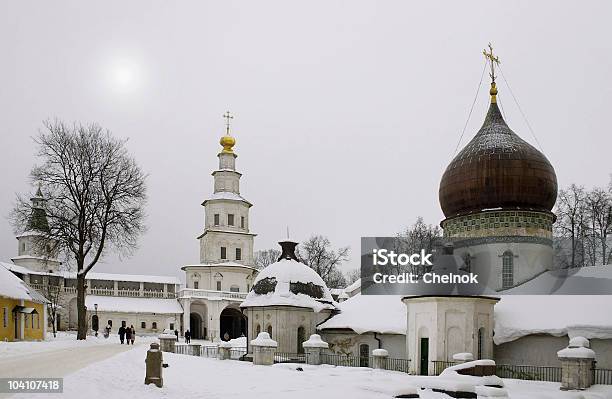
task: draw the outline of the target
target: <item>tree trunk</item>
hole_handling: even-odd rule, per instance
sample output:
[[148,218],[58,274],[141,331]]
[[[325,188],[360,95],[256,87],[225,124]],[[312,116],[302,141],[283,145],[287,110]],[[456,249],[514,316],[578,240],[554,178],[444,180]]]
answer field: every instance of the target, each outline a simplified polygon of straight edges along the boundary
[[85,295],[86,286],[85,285],[85,276],[83,275],[77,274],[77,307],[78,325],[77,340],[85,340],[87,333],[87,320],[86,316]]

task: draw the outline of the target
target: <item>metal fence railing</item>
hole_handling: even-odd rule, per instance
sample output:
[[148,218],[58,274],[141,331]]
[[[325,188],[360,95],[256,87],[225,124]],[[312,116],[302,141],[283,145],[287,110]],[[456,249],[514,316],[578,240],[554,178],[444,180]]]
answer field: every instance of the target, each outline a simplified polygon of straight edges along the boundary
[[409,373],[410,361],[409,359],[392,358],[388,358],[386,361],[386,365],[385,369],[387,370],[394,371],[398,371],[406,373]]
[[510,365],[498,364],[496,367],[496,375],[501,378],[506,378],[538,381],[557,382],[561,382],[561,378],[562,374],[561,367],[549,366],[519,365]]
[[[506,378],[528,380],[536,381],[559,382],[561,381],[561,367],[551,366],[518,365],[497,364],[495,374],[501,378]],[[433,375],[440,375],[443,370],[454,365],[459,364],[459,362],[449,361],[432,361],[433,367]]]
[[321,356],[321,363],[326,364],[337,366],[354,367],[370,367],[372,363],[371,361],[371,357],[362,357],[348,354],[344,354],[323,353]]
[[274,357],[274,363],[306,363],[306,355],[303,353],[297,353],[279,352],[275,352]]
[[433,375],[436,376],[440,375],[444,369],[455,365],[459,363],[458,362],[450,361],[430,361],[433,365]]
[[593,369],[593,384],[595,384],[612,385],[612,369]]

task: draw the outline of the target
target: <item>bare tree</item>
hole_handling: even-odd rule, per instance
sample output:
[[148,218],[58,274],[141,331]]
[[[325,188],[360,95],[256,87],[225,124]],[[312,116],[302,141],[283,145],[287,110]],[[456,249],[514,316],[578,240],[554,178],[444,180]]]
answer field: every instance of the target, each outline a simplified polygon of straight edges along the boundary
[[[125,141],[116,138],[96,124],[85,126],[79,124],[67,125],[59,121],[52,122],[46,121],[43,130],[35,139],[41,164],[33,168],[31,175],[34,184],[40,185],[46,192],[46,210],[49,227],[45,237],[76,264],[77,284],[78,339],[86,339],[87,325],[85,299],[87,274],[111,248],[123,254],[129,254],[136,246],[138,237],[144,232],[144,208],[146,201],[146,177],[126,149]],[[31,204],[18,195],[12,219],[15,228],[25,227],[32,211]]]
[[361,272],[360,268],[356,268],[358,269],[352,269],[346,272],[345,274],[346,284],[347,286],[352,284],[356,281],[361,278]]
[[330,288],[341,288],[347,283],[339,268],[343,262],[348,261],[349,247],[344,247],[337,249],[333,249],[331,243],[328,238],[321,235],[313,235],[301,245],[297,255],[310,267],[317,272]]
[[[436,225],[426,224],[420,215],[414,224],[401,233],[397,234],[396,238],[394,251],[397,253],[417,253],[423,250],[428,253],[432,253],[437,240],[442,236],[442,231],[440,227]],[[397,266],[396,273],[406,272],[419,274],[423,271],[421,266],[415,266],[409,265],[404,268]]]
[[57,326],[56,322],[58,313],[61,306],[61,303],[64,299],[64,293],[61,285],[59,276],[48,276],[46,284],[43,284],[42,293],[48,300],[47,306],[48,314],[48,321],[51,322],[53,335],[55,338],[57,334]]
[[278,250],[274,249],[268,249],[266,250],[262,250],[256,251],[254,255],[254,259],[255,267],[260,270],[277,261],[282,253]]
[[557,220],[554,226],[558,236],[568,239],[570,242],[570,253],[568,266],[573,267],[577,267],[583,264],[583,240],[587,226],[586,221],[586,207],[587,207],[584,188],[573,184],[566,189],[561,189],[559,192],[555,212],[557,216]]
[[609,263],[608,250],[608,240],[612,232],[612,193],[601,188],[595,188],[587,194],[588,214],[590,221],[592,241],[591,245],[593,249],[595,260],[600,259],[603,265]]

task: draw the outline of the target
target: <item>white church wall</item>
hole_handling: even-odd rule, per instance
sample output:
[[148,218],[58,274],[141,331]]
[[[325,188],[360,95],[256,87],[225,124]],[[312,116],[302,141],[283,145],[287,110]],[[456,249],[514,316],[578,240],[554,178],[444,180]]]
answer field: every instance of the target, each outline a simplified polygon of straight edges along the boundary
[[186,284],[187,288],[195,288],[194,282],[198,281],[198,289],[211,290],[217,290],[217,281],[221,281],[221,291],[231,291],[233,287],[238,288],[239,292],[246,292],[250,289],[253,278],[253,270],[247,268],[215,266],[213,267],[204,267],[192,266],[187,269],[186,278]]
[[[210,231],[200,239],[200,259],[201,263],[210,262],[232,261],[247,265],[253,265],[253,236],[248,234],[232,234]],[[226,259],[221,259],[221,247],[226,247]],[[236,248],[241,248],[241,260],[236,259]]]
[[[134,326],[137,335],[140,333],[151,334],[160,332],[171,327],[178,328],[180,321],[180,314],[175,315],[161,314],[137,313],[103,312],[98,312],[99,322],[99,333],[102,333],[109,320],[113,321],[111,332],[116,333],[124,320],[127,326]],[[88,317],[89,331],[92,327],[91,318],[95,313],[88,310]],[[144,321],[145,327],[141,327]]]
[[486,282],[486,285],[495,289],[502,289],[502,268],[503,260],[502,255],[507,251],[512,251],[514,264],[514,284],[517,285],[530,280],[545,271],[553,269],[553,250],[551,246],[542,243],[508,242],[495,243],[475,245],[467,247],[460,247],[455,249],[455,254],[463,258],[469,253],[471,257],[471,271],[478,274],[480,278],[480,282]]
[[[264,307],[249,307],[245,312],[248,319],[248,334],[249,338],[258,336],[258,332],[271,331],[271,338],[278,342],[278,352],[298,353],[298,328],[302,327],[304,331],[303,337],[306,341],[311,335],[316,333],[316,325],[328,317],[329,313],[325,312],[314,313],[311,309],[283,306],[268,306]],[[251,348],[249,343],[249,352],[251,352]]]
[[323,340],[329,343],[330,347],[330,352],[340,354],[349,354],[355,356],[360,356],[360,346],[363,344],[368,345],[370,356],[373,349],[379,348],[379,342],[376,338],[380,339],[380,348],[387,350],[390,358],[395,358],[404,359],[408,358],[406,352],[406,336],[398,334],[380,334],[368,333],[358,334],[352,331],[330,330],[318,331]]
[[415,297],[402,300],[407,305],[407,323],[406,348],[408,358],[418,360],[411,362],[411,369],[416,373],[420,372],[418,359],[421,359],[421,342],[422,338],[428,338],[428,368],[432,367],[431,361],[436,360],[450,361],[455,353],[469,352],[477,356],[478,350],[478,330],[482,327],[482,357],[486,358],[493,353],[492,329],[493,323],[493,306],[495,300],[477,297]]

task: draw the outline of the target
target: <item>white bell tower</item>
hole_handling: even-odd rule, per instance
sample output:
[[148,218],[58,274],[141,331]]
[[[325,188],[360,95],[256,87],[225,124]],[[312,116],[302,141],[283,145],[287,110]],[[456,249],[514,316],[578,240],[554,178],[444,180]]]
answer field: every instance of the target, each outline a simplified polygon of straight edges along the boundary
[[200,242],[200,263],[207,264],[230,262],[253,267],[253,244],[255,234],[250,233],[249,226],[249,210],[252,204],[240,195],[240,189],[239,185],[242,174],[236,170],[235,163],[237,155],[233,150],[236,140],[230,134],[230,122],[233,117],[228,111],[224,115],[226,122],[226,134],[220,139],[220,143],[223,148],[218,155],[219,161],[219,168],[212,172],[214,179],[214,190],[212,195],[202,203],[205,209],[205,226],[204,231],[198,238]]

